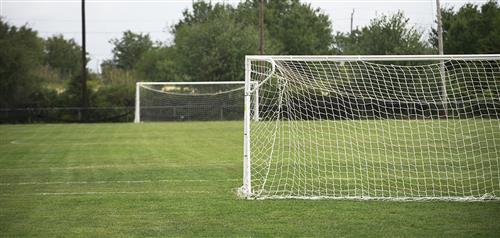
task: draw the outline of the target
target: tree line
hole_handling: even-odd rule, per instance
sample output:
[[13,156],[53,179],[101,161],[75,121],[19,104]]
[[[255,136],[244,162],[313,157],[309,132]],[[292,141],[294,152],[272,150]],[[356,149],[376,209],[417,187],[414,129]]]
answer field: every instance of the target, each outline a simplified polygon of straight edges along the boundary
[[[229,81],[244,80],[244,55],[258,54],[258,20],[259,0],[247,0],[235,5],[198,1],[193,3],[191,10],[184,10],[182,19],[169,29],[173,36],[172,42],[154,42],[149,35],[127,31],[119,38],[111,40],[113,57],[101,64],[101,73],[89,72],[88,88],[89,104],[91,108],[134,107],[135,81]],[[386,54],[437,54],[437,34],[434,28],[427,38],[423,31],[410,24],[408,18],[401,12],[372,19],[369,24],[351,32],[335,32],[330,19],[322,11],[298,0],[275,0],[266,2],[264,23],[265,27],[265,53],[279,55]],[[8,121],[12,117],[16,121],[24,121],[23,117],[5,116],[5,111],[14,108],[80,107],[81,48],[74,40],[58,35],[43,39],[32,29],[26,25],[16,28],[0,17],[0,110],[0,121]],[[490,1],[482,5],[466,4],[459,9],[447,8],[441,9],[443,26],[444,50],[446,54],[500,53],[500,7],[496,1]],[[131,108],[122,110],[94,111],[89,121],[115,120],[131,120]],[[59,121],[80,121],[82,116],[75,112],[62,112],[54,115]],[[40,114],[39,121],[50,120]]]

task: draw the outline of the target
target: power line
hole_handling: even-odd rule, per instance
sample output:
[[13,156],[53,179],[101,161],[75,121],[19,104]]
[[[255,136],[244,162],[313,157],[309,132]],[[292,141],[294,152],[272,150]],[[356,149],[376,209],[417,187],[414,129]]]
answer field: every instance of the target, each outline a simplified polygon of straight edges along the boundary
[[[61,31],[37,31],[38,33],[45,34],[80,34],[83,32],[77,31],[73,32]],[[119,34],[124,32],[128,30],[123,30],[125,31],[111,31],[95,32],[91,32],[87,31],[86,33],[89,34]],[[132,31],[135,33],[166,33],[170,34],[170,33],[163,31]]]
[[[69,22],[80,23],[80,20],[72,19],[61,19],[53,18],[55,19],[43,18],[7,18],[8,20],[19,21],[26,21],[47,22]],[[92,22],[100,22],[98,23],[107,22],[115,22],[119,23],[126,22],[161,22],[166,20],[164,19],[158,19],[140,20],[122,19],[118,19],[114,18],[116,19],[99,19],[87,20],[87,23]]]

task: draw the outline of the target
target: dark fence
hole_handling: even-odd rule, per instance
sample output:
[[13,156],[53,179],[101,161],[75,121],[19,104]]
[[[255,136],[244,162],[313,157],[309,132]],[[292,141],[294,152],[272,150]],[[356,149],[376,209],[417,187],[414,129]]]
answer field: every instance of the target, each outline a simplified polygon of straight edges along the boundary
[[90,107],[86,108],[78,107],[52,107],[50,108],[0,108],[0,123],[34,123],[49,122],[53,123],[62,122],[131,122],[134,118],[134,107]]
[[244,112],[243,101],[240,105],[209,104],[198,104],[174,106],[147,106],[141,107],[140,116],[142,121],[211,121],[234,120],[243,120]]
[[[477,100],[461,101],[451,101],[445,104],[441,102],[418,102],[396,101],[386,101],[370,99],[358,99],[337,97],[323,100],[302,99],[284,104],[281,108],[280,116],[282,119],[293,120],[366,120],[391,119],[440,119],[444,118],[455,119],[479,118],[500,119],[500,99]],[[261,119],[266,120],[272,120],[276,119],[278,107],[274,105],[261,106],[260,111]]]
[[[437,119],[446,117],[452,119],[481,118],[500,119],[500,99],[476,100],[458,102],[450,101],[445,105],[439,102],[415,102],[393,101],[380,101],[368,99],[332,98],[328,100],[300,100],[282,105],[280,114],[282,119],[295,120],[366,120],[389,119]],[[0,123],[35,123],[100,122],[132,122],[134,118],[134,107],[91,107],[87,108],[75,107],[55,107],[51,108],[7,108],[0,109]],[[188,107],[184,106],[166,107],[146,107],[141,110],[141,120],[146,121],[172,121],[195,120],[243,120],[243,106],[214,105],[210,107]],[[261,105],[259,109],[262,120],[272,120],[276,119],[278,108],[274,103],[270,105]]]

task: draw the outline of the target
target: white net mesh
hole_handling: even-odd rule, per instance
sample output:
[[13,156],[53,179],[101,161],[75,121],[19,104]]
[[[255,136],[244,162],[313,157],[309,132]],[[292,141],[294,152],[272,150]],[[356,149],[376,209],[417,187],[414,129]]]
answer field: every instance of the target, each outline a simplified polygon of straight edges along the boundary
[[500,199],[500,60],[471,60],[417,61],[371,62],[359,60],[312,60],[307,58],[274,59],[274,72],[268,57],[264,60],[252,59],[250,65],[250,78],[261,85],[251,94],[259,97],[259,121],[250,115],[250,160],[251,190],[248,195],[259,198],[321,198],[415,200],[422,199],[467,200]]
[[144,122],[151,121],[210,121],[233,120],[243,120],[244,101],[244,82],[216,83],[190,83],[189,84],[171,83],[144,84],[139,83],[138,87],[139,91],[139,102],[139,110],[136,121],[140,121]]

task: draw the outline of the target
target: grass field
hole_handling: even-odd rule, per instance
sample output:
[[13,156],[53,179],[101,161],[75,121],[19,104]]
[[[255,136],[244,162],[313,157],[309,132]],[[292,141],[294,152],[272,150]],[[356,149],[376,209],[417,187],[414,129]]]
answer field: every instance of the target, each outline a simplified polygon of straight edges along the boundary
[[241,200],[235,194],[233,190],[241,185],[242,171],[242,122],[228,122],[198,123],[187,123],[115,124],[80,124],[0,125],[0,237],[141,237],[164,236],[252,236],[256,237],[270,236],[411,237],[445,236],[450,237],[500,237],[500,202],[428,202],[349,201],[259,200]]
[[276,122],[276,121],[251,122],[251,137],[252,189],[262,196],[275,197],[285,196],[300,197],[320,196],[339,197],[403,198],[414,197],[441,198],[445,197],[454,198],[472,197],[477,198],[490,195],[500,196],[500,119],[459,119],[451,120],[331,120],[304,121],[298,120]]

